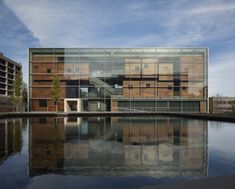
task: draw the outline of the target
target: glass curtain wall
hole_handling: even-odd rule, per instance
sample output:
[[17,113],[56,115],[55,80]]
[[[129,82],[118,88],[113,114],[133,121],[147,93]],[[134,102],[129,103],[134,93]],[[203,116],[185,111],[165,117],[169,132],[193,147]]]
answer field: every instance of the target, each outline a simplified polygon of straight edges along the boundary
[[[99,48],[95,49],[89,48],[44,49],[30,49],[29,83],[30,87],[30,106],[31,110],[53,111],[54,106],[51,97],[52,82],[54,75],[57,75],[60,81],[61,89],[60,111],[64,111],[64,107],[65,100],[79,100],[80,111],[134,111],[189,112],[207,112],[207,63],[208,57],[206,48],[136,48],[132,49],[128,48]],[[47,107],[40,107],[37,101],[40,99],[48,99]],[[79,109],[70,107],[70,111]]]

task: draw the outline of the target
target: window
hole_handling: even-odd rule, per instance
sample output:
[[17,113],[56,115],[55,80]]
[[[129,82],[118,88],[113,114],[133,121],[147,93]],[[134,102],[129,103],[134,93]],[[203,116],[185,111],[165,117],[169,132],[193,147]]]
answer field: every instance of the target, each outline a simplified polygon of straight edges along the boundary
[[144,68],[148,68],[148,64],[144,64]]
[[139,71],[139,66],[135,66],[135,70],[138,71]]
[[168,90],[172,90],[172,86],[168,86]]
[[66,98],[79,98],[79,88],[77,87],[66,87]]
[[13,70],[14,66],[14,65],[9,63],[8,62],[8,67],[12,68]]
[[174,89],[174,91],[180,91],[180,87],[179,86],[175,86]]
[[14,72],[14,71],[8,68],[8,73],[9,73],[13,74]]
[[67,72],[72,72],[72,69],[71,68],[67,68]]
[[8,74],[8,78],[13,79],[13,75]]
[[79,68],[76,68],[75,72],[78,73],[79,73]]
[[5,91],[4,90],[0,90],[0,94],[5,94]]
[[131,89],[133,89],[133,85],[129,84],[128,88]]
[[[1,82],[5,83],[6,79],[4,78],[0,78],[0,82]],[[13,82],[13,81],[9,80],[9,81],[8,80],[9,84],[10,84],[14,83]],[[12,82],[13,83],[9,83],[11,82],[10,81]]]
[[60,63],[64,63],[64,57],[58,57],[58,62]]
[[150,84],[146,84],[146,88],[150,88]]
[[185,87],[182,87],[182,90],[187,90],[187,87],[183,86]]
[[235,104],[235,101],[228,101],[228,104],[232,105]]
[[51,73],[52,72],[50,68],[48,68],[47,71],[47,73]]
[[221,104],[226,104],[226,101],[219,101],[216,103]]
[[184,71],[187,72],[190,70],[188,68],[184,68]]
[[39,66],[34,66],[34,70],[37,70],[35,71],[39,70]]
[[45,99],[40,99],[39,102],[39,107],[47,107],[47,100]]

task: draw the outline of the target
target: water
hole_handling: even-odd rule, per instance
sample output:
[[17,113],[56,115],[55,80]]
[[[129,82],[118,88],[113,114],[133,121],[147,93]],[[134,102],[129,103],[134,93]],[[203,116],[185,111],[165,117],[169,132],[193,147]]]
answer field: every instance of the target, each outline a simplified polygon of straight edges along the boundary
[[108,117],[104,118],[91,117],[89,118],[32,118],[26,119],[4,120],[0,121],[0,188],[104,188],[136,188],[142,186],[152,185],[175,182],[181,180],[189,180],[207,177],[235,174],[235,123],[228,123],[176,118],[160,117]]

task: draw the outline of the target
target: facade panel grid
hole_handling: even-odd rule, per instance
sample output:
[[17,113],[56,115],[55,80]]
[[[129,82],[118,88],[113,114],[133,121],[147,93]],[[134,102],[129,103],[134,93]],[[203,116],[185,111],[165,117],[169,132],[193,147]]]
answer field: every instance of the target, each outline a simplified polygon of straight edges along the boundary
[[[207,105],[200,105],[207,103],[207,80],[208,48],[92,48],[83,48],[49,49],[33,48],[29,50],[29,59],[30,71],[29,82],[32,92],[29,97],[31,103],[30,109],[34,111],[39,110],[31,104],[37,104],[41,94],[44,94],[43,98],[51,99],[51,91],[53,76],[57,75],[60,81],[61,89],[61,107],[60,111],[65,111],[66,102],[70,99],[77,99],[81,110],[92,111],[132,111],[160,111],[183,112],[207,112]],[[163,100],[166,104],[165,108],[159,108],[156,104],[160,104]],[[48,107],[46,111],[53,111],[54,107]],[[39,91],[47,91],[41,93]],[[147,102],[151,102],[149,106]]]
[[10,97],[12,93],[13,85],[16,74],[18,73],[21,68],[21,64],[19,64],[0,53],[0,106],[1,112],[8,112],[13,111],[13,107],[10,101]]

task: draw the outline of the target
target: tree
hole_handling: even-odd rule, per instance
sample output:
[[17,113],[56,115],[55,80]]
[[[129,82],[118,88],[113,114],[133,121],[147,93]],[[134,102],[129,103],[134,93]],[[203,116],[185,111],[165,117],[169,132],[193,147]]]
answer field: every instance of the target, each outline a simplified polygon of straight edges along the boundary
[[55,106],[56,104],[56,110],[57,112],[58,102],[61,95],[60,86],[60,82],[57,76],[54,76],[53,81],[52,95],[52,99],[54,103]]
[[23,83],[22,92],[22,102],[24,110],[26,110],[28,102],[28,94],[27,85],[24,81]]
[[22,86],[23,88],[22,83],[23,85],[22,77],[22,73],[21,68],[16,74],[14,79],[12,92],[11,97],[11,101],[15,107],[17,112],[19,111],[19,108],[22,102],[23,97],[22,96]]

